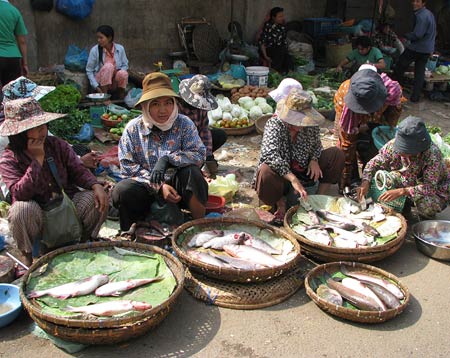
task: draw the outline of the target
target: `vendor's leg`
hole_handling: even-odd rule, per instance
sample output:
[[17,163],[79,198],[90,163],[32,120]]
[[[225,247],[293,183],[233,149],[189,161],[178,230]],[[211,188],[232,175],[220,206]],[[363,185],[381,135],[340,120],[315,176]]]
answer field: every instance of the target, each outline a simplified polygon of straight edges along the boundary
[[410,97],[411,101],[415,102],[419,101],[422,90],[424,85],[425,77],[425,69],[429,56],[429,54],[416,53],[415,59],[414,74],[414,80],[413,91]]
[[257,193],[258,197],[264,204],[276,207],[277,203],[281,203],[280,199],[286,200],[284,198],[286,184],[286,180],[270,168],[267,164],[263,163],[258,170],[256,177],[255,189]]
[[82,224],[83,229],[83,233],[82,240],[85,241],[91,239],[96,239],[102,225],[106,219],[107,211],[103,212],[98,211],[95,207],[95,199],[93,191],[87,190],[74,194],[73,201],[76,208],[78,217]]
[[100,87],[105,94],[110,88],[112,84],[113,78],[115,71],[115,67],[113,64],[109,63],[105,63],[100,69],[98,73],[97,73],[95,77]]
[[222,146],[227,140],[227,135],[225,131],[221,129],[217,128],[211,128],[212,142],[212,151],[214,152]]
[[398,81],[402,81],[403,80],[403,76],[405,72],[408,68],[410,64],[414,61],[414,52],[409,49],[405,49],[405,50],[399,58],[398,61],[395,66],[394,71],[394,79]]
[[205,206],[208,199],[208,185],[203,176],[199,167],[194,165],[189,166],[178,169],[170,181],[169,184],[175,188],[175,189],[182,198],[181,206],[190,210],[191,214],[194,219],[205,217]]
[[115,86],[117,89],[117,95],[119,99],[121,99],[125,98],[126,92],[126,87],[128,83],[128,72],[125,70],[118,70],[115,75],[114,78],[114,82]]
[[38,204],[34,201],[17,201],[10,207],[8,217],[10,231],[20,251],[24,256],[26,265],[31,265],[32,261],[32,253],[34,242],[34,240],[39,239],[41,237],[43,229],[43,215],[42,210]]
[[345,157],[344,152],[340,149],[336,147],[331,147],[322,151],[321,155],[319,159],[319,165],[321,169],[322,173],[322,177],[319,184],[318,190],[318,194],[325,194],[332,184],[337,184],[340,180],[345,163]]
[[150,210],[151,205],[155,199],[155,196],[150,193],[146,184],[130,179],[125,179],[116,184],[112,192],[112,198],[113,204],[119,211],[120,227],[122,231],[126,231],[130,229],[131,225],[136,222],[145,218],[145,214]]
[[447,204],[446,200],[436,195],[432,195],[434,196],[429,196],[423,197],[419,199],[414,200],[417,211],[420,216],[424,218],[430,219],[434,218],[436,214],[442,211],[446,208]]
[[350,186],[353,178],[359,175],[357,171],[358,167],[357,164],[356,147],[358,135],[353,134],[349,134],[341,130],[340,131],[340,149],[344,152],[345,163],[341,178],[340,185],[340,189],[343,190],[345,186]]

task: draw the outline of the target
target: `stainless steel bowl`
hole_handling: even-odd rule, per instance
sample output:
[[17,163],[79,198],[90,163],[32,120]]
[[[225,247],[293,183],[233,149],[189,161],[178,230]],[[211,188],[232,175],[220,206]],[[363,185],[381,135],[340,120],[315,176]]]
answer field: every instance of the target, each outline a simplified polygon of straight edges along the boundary
[[92,93],[87,95],[86,94],[86,98],[92,101],[97,102],[105,101],[111,98],[111,94],[105,93]]
[[416,245],[419,250],[426,255],[436,259],[450,261],[450,221],[444,220],[425,220],[427,221],[422,221],[413,225],[412,232],[415,238]]

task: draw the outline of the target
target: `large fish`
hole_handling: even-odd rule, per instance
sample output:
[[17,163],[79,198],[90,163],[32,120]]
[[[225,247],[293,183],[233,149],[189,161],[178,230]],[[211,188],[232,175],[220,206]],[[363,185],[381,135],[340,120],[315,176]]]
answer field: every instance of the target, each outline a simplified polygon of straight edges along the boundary
[[31,291],[27,298],[35,298],[40,297],[45,295],[49,295],[56,298],[62,299],[66,299],[70,297],[83,296],[91,293],[96,290],[100,286],[106,284],[109,280],[108,275],[104,274],[99,274],[74,282],[69,283],[59,286],[44,290]]
[[224,235],[224,231],[222,230],[210,230],[212,231],[207,231],[199,233],[194,235],[190,241],[188,243],[188,247],[192,248],[193,247],[200,247],[205,243],[210,240],[216,237],[219,237]]
[[111,282],[100,287],[95,290],[95,296],[118,296],[127,291],[134,288],[154,282],[160,281],[165,277],[161,276],[145,279],[131,279],[123,281]]
[[[352,241],[358,245],[364,246],[369,243],[369,239],[362,231],[356,232],[345,230],[334,224],[328,223],[329,224],[309,227],[310,228],[316,228],[320,229],[331,230],[338,235],[339,239],[350,241]],[[333,240],[336,241],[336,236]],[[349,244],[349,247],[354,245]]]
[[264,268],[265,266],[246,260],[233,257],[215,254],[211,253],[211,257],[212,256],[226,263],[235,268],[245,270],[254,270]]
[[230,267],[229,265],[222,261],[206,253],[193,250],[188,250],[187,253],[190,256],[204,263],[214,265],[220,267]]
[[263,240],[248,234],[244,242],[245,245],[253,247],[259,249],[268,253],[268,254],[281,255],[281,251],[274,248],[274,247]]
[[347,287],[329,277],[326,282],[329,287],[337,291],[341,296],[347,300],[356,307],[362,310],[377,311],[379,310],[377,303],[373,299],[362,294],[352,289]]
[[400,300],[404,298],[404,295],[398,286],[387,280],[377,277],[361,272],[355,271],[348,268],[344,265],[341,265],[341,271],[344,275],[355,278],[359,280],[364,281],[371,282],[383,287],[392,293],[396,298]]
[[330,288],[324,284],[320,284],[316,291],[316,294],[323,299],[333,304],[342,306],[343,302],[342,296],[335,290]]
[[389,291],[383,287],[371,282],[365,281],[361,281],[369,288],[383,301],[387,308],[394,309],[400,306],[401,304],[399,300]]
[[319,216],[328,221],[339,223],[343,223],[349,225],[353,225],[357,228],[362,230],[369,235],[376,237],[380,236],[379,232],[374,228],[363,221],[352,219],[333,213],[329,212],[325,210],[318,210],[317,213]]
[[250,246],[240,245],[225,245],[223,248],[226,252],[232,256],[250,261],[264,266],[271,267],[278,266],[284,263],[276,259],[269,254],[263,251]]
[[152,308],[152,305],[144,302],[140,302],[127,300],[121,300],[119,301],[113,301],[90,305],[77,307],[69,306],[66,307],[65,310],[71,312],[76,312],[90,314],[97,316],[110,316],[131,311],[144,311]]
[[204,248],[209,248],[219,250],[223,250],[223,246],[225,245],[232,244],[242,244],[246,238],[249,235],[244,232],[239,232],[241,233],[232,233],[219,237],[212,238],[212,239],[206,242],[201,246]]
[[342,280],[342,284],[347,287],[356,291],[368,297],[369,297],[375,301],[378,307],[378,310],[382,311],[386,311],[386,307],[383,301],[369,288],[364,284],[358,280],[353,278],[347,277]]

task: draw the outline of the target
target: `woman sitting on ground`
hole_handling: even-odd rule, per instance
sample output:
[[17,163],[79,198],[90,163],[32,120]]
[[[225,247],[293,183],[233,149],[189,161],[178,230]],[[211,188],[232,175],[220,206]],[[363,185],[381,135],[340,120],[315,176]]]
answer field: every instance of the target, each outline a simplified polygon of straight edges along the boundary
[[124,99],[126,88],[128,81],[128,60],[123,46],[114,42],[114,31],[112,27],[107,25],[98,26],[96,33],[98,45],[91,48],[86,67],[86,71],[90,84],[95,91],[99,93],[106,93],[116,91],[119,99]]

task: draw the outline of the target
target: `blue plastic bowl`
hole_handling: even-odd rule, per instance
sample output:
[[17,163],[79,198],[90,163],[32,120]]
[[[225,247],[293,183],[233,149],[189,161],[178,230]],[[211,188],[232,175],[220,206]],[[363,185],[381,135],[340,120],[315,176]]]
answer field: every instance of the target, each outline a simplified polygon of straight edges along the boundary
[[20,300],[19,289],[20,288],[16,286],[11,284],[0,283],[0,306],[3,308],[5,304],[11,307],[10,310],[0,315],[0,327],[3,327],[9,324],[17,318],[20,313],[22,309],[22,304]]
[[[397,128],[392,129],[390,126],[379,126],[375,128],[374,128],[372,132],[372,136],[374,143],[375,146],[378,150],[386,144],[388,140],[386,139],[392,140],[395,136],[395,134],[397,130]],[[379,133],[382,132],[382,134]]]

